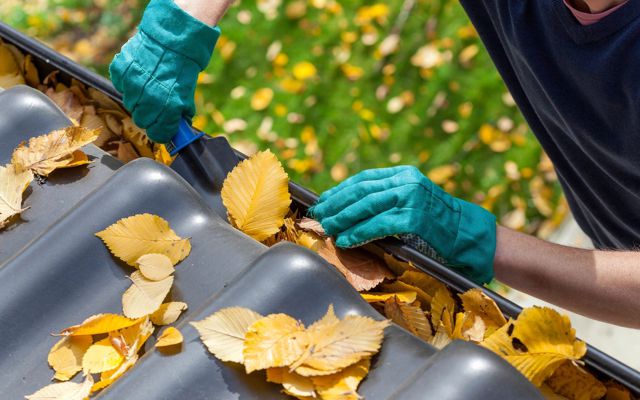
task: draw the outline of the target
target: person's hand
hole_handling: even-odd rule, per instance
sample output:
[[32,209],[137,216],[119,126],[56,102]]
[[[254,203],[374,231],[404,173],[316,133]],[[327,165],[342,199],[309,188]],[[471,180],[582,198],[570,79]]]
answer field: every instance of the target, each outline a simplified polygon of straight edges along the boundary
[[[199,72],[206,69],[221,31],[189,15],[171,0],[152,0],[145,11],[137,33],[123,47],[120,53],[115,56],[110,66],[110,75],[116,89],[122,93],[125,106],[132,114],[137,125],[146,129],[150,140],[161,143],[167,143],[177,132],[180,118],[192,119],[195,113],[194,94]],[[226,0],[221,0],[217,3],[228,5]],[[217,11],[216,15],[223,15]]]
[[380,238],[398,235],[405,239],[410,239],[412,245],[424,241],[426,246],[433,248],[448,266],[456,268],[471,279],[480,284],[488,282],[493,278],[493,261],[496,245],[496,219],[491,213],[478,206],[450,196],[421,173],[417,168],[409,166],[368,170],[349,178],[337,186],[323,193],[316,204],[310,210],[310,214],[321,223],[326,233],[336,237],[336,245],[344,248],[355,247]]

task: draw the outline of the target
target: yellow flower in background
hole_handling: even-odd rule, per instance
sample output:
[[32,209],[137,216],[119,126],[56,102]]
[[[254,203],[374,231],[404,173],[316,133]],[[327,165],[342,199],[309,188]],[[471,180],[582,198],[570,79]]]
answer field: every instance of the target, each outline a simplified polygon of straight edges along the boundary
[[364,70],[361,68],[357,66],[350,64],[343,64],[341,67],[342,71],[346,77],[350,80],[355,81],[361,78],[364,74]]
[[271,88],[263,88],[256,91],[251,100],[251,109],[258,111],[265,110],[270,104],[273,99],[274,93]]
[[311,63],[307,61],[303,61],[296,64],[293,69],[293,74],[295,78],[301,81],[307,80],[313,78],[317,75],[317,70],[315,66]]

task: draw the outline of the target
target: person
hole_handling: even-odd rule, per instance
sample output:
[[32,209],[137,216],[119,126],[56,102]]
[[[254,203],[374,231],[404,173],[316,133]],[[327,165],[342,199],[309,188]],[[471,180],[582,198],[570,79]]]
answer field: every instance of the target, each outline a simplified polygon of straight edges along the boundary
[[[496,225],[496,217],[479,206],[451,196],[424,176],[417,168],[408,166],[362,171],[322,194],[310,211],[341,248],[354,247],[385,236],[398,236],[420,250],[428,252],[481,285],[494,277],[515,288],[588,317],[640,329],[640,259],[634,250],[640,243],[640,116],[640,78],[640,2],[619,0],[461,0],[508,88],[554,166],[576,220],[593,241],[595,251],[557,245]],[[110,66],[111,77],[136,121],[154,141],[167,142],[177,129],[177,120],[194,114],[193,97],[198,71],[206,67],[219,34],[216,25],[232,1],[225,0],[152,0],[145,12],[138,32],[123,48]]]

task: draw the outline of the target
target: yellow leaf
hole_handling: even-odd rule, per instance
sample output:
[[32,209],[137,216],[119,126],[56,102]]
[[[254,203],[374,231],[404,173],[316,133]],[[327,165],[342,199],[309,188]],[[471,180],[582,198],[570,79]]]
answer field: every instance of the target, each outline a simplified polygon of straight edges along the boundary
[[0,44],[0,88],[8,89],[16,85],[25,84],[25,81],[22,75],[19,64],[14,57],[12,53],[7,46]]
[[146,131],[140,128],[132,121],[130,117],[125,117],[122,121],[122,136],[134,146],[136,150],[141,156],[149,158],[155,158],[154,154],[152,150],[152,145],[146,133]]
[[247,160],[241,162],[228,175],[224,182],[221,195],[224,204],[228,212],[233,225],[248,235],[259,241],[263,241],[277,232],[284,223],[284,217],[288,213],[291,200],[288,188],[288,176],[273,153],[268,150],[255,154]]
[[418,287],[398,280],[393,282],[380,285],[380,290],[387,293],[394,293],[407,291],[411,291],[416,293],[418,301],[423,305],[428,308],[432,300],[432,296],[431,296]]
[[111,332],[114,331],[132,326],[140,322],[140,319],[131,319],[115,314],[98,314],[88,318],[80,324],[69,327],[62,330],[60,334],[65,335],[78,336],[85,335],[93,335]]
[[362,297],[369,303],[384,302],[397,296],[398,301],[406,303],[412,303],[416,301],[416,295],[417,295],[415,291],[401,291],[403,292],[381,293],[373,292],[365,293],[361,293]]
[[122,219],[95,235],[102,239],[112,253],[116,256],[132,266],[136,266],[136,261],[145,254],[156,253],[168,256],[174,265],[188,256],[191,249],[189,239],[183,239],[176,235],[166,220],[158,216],[150,214],[139,214]]
[[381,283],[384,279],[393,278],[393,274],[388,270],[383,262],[369,253],[361,249],[338,249],[331,238],[327,238],[324,243],[323,247],[318,250],[318,254],[328,262],[335,266],[345,277],[350,284],[358,291],[365,291],[373,289]]
[[155,312],[150,315],[150,320],[156,325],[166,325],[171,324],[177,320],[182,312],[188,308],[187,304],[183,302],[169,302],[161,305]]
[[467,311],[468,312],[460,312],[456,314],[454,327],[453,329],[452,338],[470,341],[478,343],[484,339],[487,328],[483,319],[479,316],[471,312]]
[[130,277],[133,283],[125,292],[122,298],[123,309],[124,315],[130,318],[139,318],[150,314],[157,310],[161,306],[162,302],[169,292],[174,281],[174,277],[170,276],[160,281],[153,281],[146,278],[139,271],[135,271]]
[[8,165],[4,167],[0,167],[0,229],[4,227],[8,223],[9,219],[25,210],[22,206],[22,197],[23,193],[27,188],[33,179],[33,174],[28,170],[21,172],[17,172],[13,165]]
[[434,297],[439,290],[446,290],[446,286],[439,281],[423,272],[419,271],[406,271],[397,279],[400,281],[405,283],[419,288],[431,298]]
[[317,70],[315,66],[311,63],[307,61],[303,61],[305,62],[300,62],[296,64],[293,68],[293,74],[296,79],[302,81],[313,78],[317,75]]
[[[384,329],[389,325],[389,320],[377,321],[372,318],[352,315],[347,317],[336,324],[329,324],[324,327],[309,332],[309,347],[303,356],[299,358],[291,368],[302,375],[324,375],[318,371],[331,372],[344,368],[378,352],[382,342]],[[305,371],[305,367],[311,369]]]
[[502,313],[494,301],[485,294],[480,289],[476,288],[459,295],[465,312],[470,312],[482,319],[487,329],[485,336],[490,334],[507,323],[507,322]]
[[274,93],[271,88],[261,88],[256,91],[252,97],[251,102],[251,108],[256,111],[260,111],[266,109],[271,103],[273,99]]
[[112,370],[101,373],[101,380],[95,383],[91,388],[91,393],[106,388],[118,379],[130,368],[135,365],[138,359],[138,355],[136,353],[133,357],[126,359],[116,368]]
[[166,148],[167,147],[163,144],[156,144],[156,149],[154,153],[154,157],[155,161],[164,165],[169,166],[173,163],[174,159],[170,154]]
[[146,254],[140,257],[136,262],[140,271],[145,278],[154,281],[160,281],[170,276],[175,270],[172,261],[166,256],[162,254],[155,254]]
[[432,338],[429,343],[438,349],[442,349],[447,345],[452,342],[451,334],[450,333],[450,329],[446,327],[442,324],[440,324]]
[[545,383],[556,393],[572,400],[594,400],[601,399],[607,392],[606,387],[592,375],[580,367],[572,361],[568,361],[563,363]]
[[55,372],[54,379],[62,381],[66,381],[73,377],[78,372],[82,369],[82,359],[84,354],[93,342],[92,338],[89,334],[88,336],[67,336],[62,338],[53,346],[48,355],[48,362]]
[[66,128],[54,131],[48,134],[30,138],[26,147],[23,142],[14,150],[12,158],[12,163],[18,171],[30,170],[35,174],[43,176],[47,176],[57,168],[62,168],[77,165],[86,164],[88,161],[77,154],[73,154],[82,147],[94,141],[99,136],[99,130],[93,130],[75,126],[71,126]]
[[404,272],[409,271],[417,271],[416,267],[410,263],[399,260],[394,256],[384,252],[383,257],[385,262],[388,268],[395,274],[399,276],[403,274]]
[[[451,318],[453,318],[455,311],[455,301],[447,288],[445,288],[437,291],[431,303],[431,318],[432,326],[437,327],[444,318],[445,314],[447,310],[447,315]],[[453,325],[453,320],[448,318],[447,321],[442,323],[446,325]]]
[[111,332],[109,337],[112,345],[122,355],[127,359],[133,357],[142,347],[154,331],[155,329],[148,318],[141,318],[139,323],[133,326],[115,332]]
[[415,306],[401,301],[398,297],[394,296],[385,301],[384,308],[386,317],[409,331],[420,338],[426,341],[430,341],[433,337],[431,325],[427,319],[425,314],[419,306]]
[[605,383],[607,392],[605,399],[608,400],[635,400],[628,389],[620,384],[614,381],[608,381]]
[[370,359],[366,358],[346,368],[338,373],[333,375],[313,377],[311,378],[318,393],[323,400],[357,400],[361,398],[357,393],[357,389],[360,383],[368,374],[370,366]]
[[582,357],[586,352],[586,343],[575,339],[575,330],[572,328],[568,317],[560,315],[557,311],[548,308],[532,307],[524,310],[515,322],[508,323],[485,339],[481,344],[503,357],[538,387],[566,360],[576,360]]
[[290,372],[287,367],[278,367],[276,368],[270,368],[266,370],[267,381],[270,382],[282,384],[284,389],[285,393],[299,398],[304,397],[310,397],[315,398],[316,394],[313,382],[310,378],[302,376],[294,372]]
[[243,351],[244,363],[247,373],[267,368],[288,366],[297,360],[305,351],[309,343],[309,339],[303,324],[285,314],[273,314],[255,321],[248,329],[245,336]]
[[205,319],[201,321],[191,322],[191,325],[195,327],[199,333],[202,341],[207,347],[212,354],[222,361],[227,361],[239,363],[244,363],[243,350],[244,341],[247,330],[253,323],[263,318],[261,315],[249,309],[240,307],[230,307],[218,311]]
[[113,346],[109,337],[92,344],[85,353],[82,362],[82,368],[85,374],[94,373],[98,373],[116,368],[123,362],[124,356],[115,348]]
[[183,337],[179,330],[173,327],[167,327],[162,333],[158,339],[155,345],[157,347],[163,347],[172,346],[183,343]]
[[83,383],[68,382],[56,383],[46,386],[34,393],[24,397],[28,400],[83,400],[89,396],[93,383],[93,379],[91,375],[87,375]]

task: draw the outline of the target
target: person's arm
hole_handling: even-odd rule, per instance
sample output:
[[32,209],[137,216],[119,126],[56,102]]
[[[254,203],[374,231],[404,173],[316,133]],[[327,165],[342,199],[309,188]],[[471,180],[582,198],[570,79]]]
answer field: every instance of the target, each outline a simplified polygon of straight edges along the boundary
[[219,0],[215,1],[209,0],[175,0],[176,5],[192,16],[204,23],[212,26],[216,26],[234,0]]
[[595,319],[633,328],[640,328],[640,253],[627,251],[604,251],[579,249],[554,244],[502,227],[498,227],[496,252],[494,262],[495,275],[497,279],[512,287],[564,308]]

